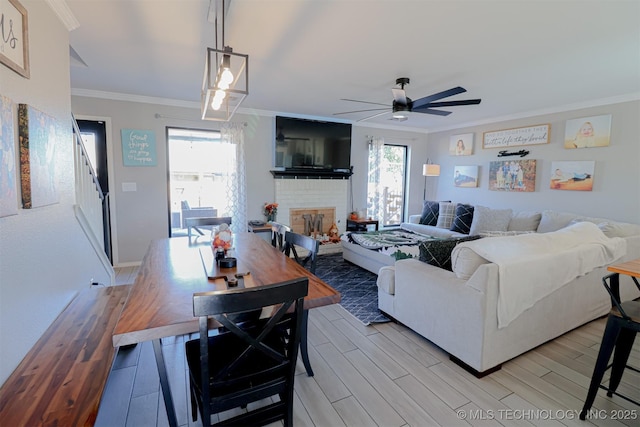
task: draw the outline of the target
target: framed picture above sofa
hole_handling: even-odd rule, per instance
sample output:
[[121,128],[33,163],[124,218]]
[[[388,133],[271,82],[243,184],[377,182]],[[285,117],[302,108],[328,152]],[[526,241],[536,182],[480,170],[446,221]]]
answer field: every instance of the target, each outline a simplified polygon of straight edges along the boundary
[[535,191],[536,169],[536,160],[511,160],[509,161],[491,161],[489,173],[489,190],[498,191],[529,192]]

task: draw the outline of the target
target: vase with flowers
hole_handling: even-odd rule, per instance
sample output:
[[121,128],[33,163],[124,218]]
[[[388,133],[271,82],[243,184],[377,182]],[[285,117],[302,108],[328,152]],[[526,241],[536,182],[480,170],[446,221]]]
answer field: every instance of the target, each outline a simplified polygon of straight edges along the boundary
[[278,205],[277,203],[265,203],[263,210],[263,214],[264,214],[267,220],[267,222],[271,222],[276,220],[277,211]]

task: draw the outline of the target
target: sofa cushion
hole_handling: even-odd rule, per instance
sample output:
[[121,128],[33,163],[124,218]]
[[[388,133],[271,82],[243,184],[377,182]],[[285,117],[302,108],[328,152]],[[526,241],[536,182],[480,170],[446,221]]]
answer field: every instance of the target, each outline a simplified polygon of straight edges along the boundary
[[449,202],[439,202],[439,213],[437,222],[436,227],[450,229],[453,222],[455,212],[456,204]]
[[605,235],[610,238],[617,237],[626,237],[640,234],[640,225],[627,223],[616,222],[601,218],[579,217],[571,221],[567,225],[571,225],[575,223],[584,221],[596,224]]
[[570,222],[578,217],[578,215],[572,213],[568,213],[546,210],[542,212],[540,223],[537,229],[537,233],[544,233],[556,231],[561,229],[567,226]]
[[465,234],[469,234],[474,214],[474,208],[472,205],[464,204],[457,204],[456,207],[453,222],[451,226],[450,230]]
[[475,272],[480,265],[488,263],[490,262],[476,253],[476,252],[469,248],[461,245],[456,245],[452,251],[451,256],[452,270],[459,279],[468,280]]
[[477,239],[481,236],[466,236],[466,237],[436,240],[422,242],[419,246],[420,256],[419,260],[434,266],[452,271],[451,252],[458,243]]
[[430,225],[435,226],[437,223],[439,212],[439,201],[430,201],[424,200],[423,208],[419,224]]
[[473,218],[470,229],[469,234],[474,235],[481,234],[482,232],[493,231],[507,231],[512,215],[512,209],[493,209],[482,206],[475,206],[473,214]]
[[536,231],[540,223],[542,215],[540,212],[516,212],[512,214],[507,230],[510,231]]

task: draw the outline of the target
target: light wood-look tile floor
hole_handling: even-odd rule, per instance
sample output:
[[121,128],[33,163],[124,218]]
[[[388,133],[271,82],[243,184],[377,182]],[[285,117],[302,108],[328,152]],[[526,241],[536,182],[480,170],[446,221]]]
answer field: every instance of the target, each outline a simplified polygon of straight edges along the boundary
[[[365,327],[338,304],[310,310],[309,351],[315,377],[308,377],[299,361],[297,369],[294,412],[295,426],[501,426],[588,426],[640,426],[640,407],[615,396],[608,398],[603,390],[599,391],[589,420],[583,422],[577,418],[586,395],[605,324],[605,319],[596,320],[503,364],[503,369],[479,380],[450,361],[445,352],[402,325],[387,323]],[[120,349],[103,398],[96,426],[168,426],[151,343],[147,342],[133,347]],[[162,341],[179,423],[183,426],[200,426],[202,422],[192,423],[188,390],[188,375],[184,354],[184,336]],[[626,369],[619,392],[640,401],[640,374]],[[630,360],[631,366],[640,367],[640,345],[637,339]],[[128,272],[118,271],[118,277],[131,283],[135,274],[134,269]]]

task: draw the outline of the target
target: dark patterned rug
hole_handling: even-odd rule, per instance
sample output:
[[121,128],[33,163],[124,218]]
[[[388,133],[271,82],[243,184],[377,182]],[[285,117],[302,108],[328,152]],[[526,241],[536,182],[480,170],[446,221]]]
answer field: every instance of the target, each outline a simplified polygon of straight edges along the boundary
[[376,283],[377,275],[343,260],[342,253],[318,255],[315,274],[341,293],[341,305],[365,325],[391,321],[379,311],[378,306],[377,287]]

